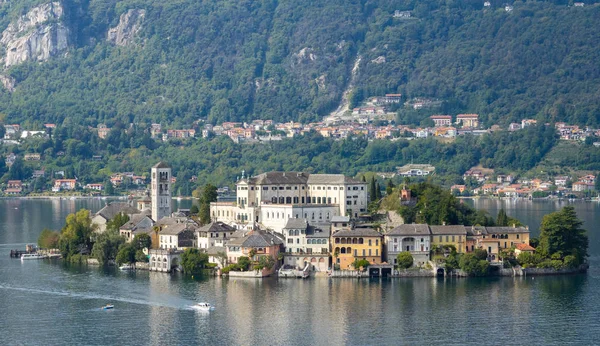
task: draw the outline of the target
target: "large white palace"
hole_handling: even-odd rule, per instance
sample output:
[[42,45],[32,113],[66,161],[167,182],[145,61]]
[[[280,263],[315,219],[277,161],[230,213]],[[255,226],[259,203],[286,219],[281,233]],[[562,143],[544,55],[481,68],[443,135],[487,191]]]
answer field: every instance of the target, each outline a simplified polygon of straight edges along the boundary
[[236,202],[212,202],[210,209],[212,221],[221,221],[234,226],[239,229],[252,229],[258,226],[280,232],[285,226],[288,220],[294,218],[303,218],[313,223],[328,222],[333,216],[347,216],[354,218],[367,211],[368,198],[367,183],[338,174],[312,174],[300,172],[268,172],[253,177],[240,179],[236,185]]

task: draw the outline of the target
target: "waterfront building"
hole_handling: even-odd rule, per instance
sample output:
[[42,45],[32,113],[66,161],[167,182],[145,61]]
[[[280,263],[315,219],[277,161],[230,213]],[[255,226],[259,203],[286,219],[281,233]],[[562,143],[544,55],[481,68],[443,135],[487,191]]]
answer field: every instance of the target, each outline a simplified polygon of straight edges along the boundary
[[[237,263],[240,256],[251,257],[251,259],[251,260],[258,261],[260,256],[271,256],[276,261],[278,261],[278,256],[282,246],[283,242],[280,238],[270,233],[263,230],[253,230],[255,231],[243,232],[243,236],[232,239],[227,243],[226,247],[228,263]],[[249,253],[254,250],[255,254],[252,258]]]
[[199,228],[197,233],[198,235],[198,241],[197,239],[198,248],[203,249],[207,249],[211,247],[224,247],[228,240],[230,240],[232,235],[236,232],[235,228],[222,222],[216,221],[218,222],[212,222]]
[[124,236],[128,242],[132,241],[135,235],[142,234],[147,234],[152,237],[154,223],[148,214],[144,213],[135,214],[130,217],[130,220],[120,227],[119,230],[120,235]]
[[382,264],[381,260],[383,249],[383,237],[381,233],[371,228],[356,227],[351,229],[343,229],[331,234],[331,243],[334,265],[338,265],[341,270],[354,269],[352,263],[357,259],[366,259],[372,264]]
[[326,271],[329,267],[329,246],[330,228],[329,224],[315,225],[309,224],[308,220],[301,218],[291,218],[287,223],[282,232],[285,239],[285,247],[284,264],[290,265],[298,268],[303,269],[308,265],[308,270],[317,271]]
[[465,226],[466,229],[470,228],[470,233],[474,239],[474,244],[470,244],[471,248],[468,250],[473,252],[475,248],[485,249],[488,253],[488,260],[491,262],[498,262],[500,259],[500,251],[511,249],[519,244],[524,244],[529,245],[530,236],[529,227],[518,227],[514,225],[511,227],[485,227]]
[[102,233],[106,231],[106,224],[116,216],[121,213],[126,215],[132,220],[133,215],[142,213],[139,210],[129,205],[129,203],[123,202],[113,202],[108,204],[93,215],[92,220],[91,218],[92,225],[96,225],[96,233]]
[[160,228],[159,237],[159,249],[173,249],[182,250],[186,248],[197,248],[197,243],[196,228],[193,224],[183,222],[170,225],[164,225]]
[[386,259],[388,263],[396,265],[397,263],[397,255],[401,252],[406,251],[410,252],[413,258],[414,266],[424,266],[430,259],[431,232],[429,226],[425,224],[405,224],[396,227],[390,231],[385,235],[386,251]]
[[465,227],[461,225],[431,225],[429,226],[431,233],[431,245],[440,248],[445,245],[451,245],[455,247],[457,252],[461,253],[465,252],[465,246],[466,242],[467,234]]
[[151,168],[151,197],[152,219],[156,222],[165,217],[169,217],[172,211],[171,202],[171,182],[172,175],[170,166],[163,162],[160,162]]
[[367,193],[367,183],[350,178],[340,174],[310,174],[302,172],[267,172],[254,177],[240,179],[236,185],[236,202],[211,202],[211,218],[215,221],[222,221],[235,226],[239,229],[253,229],[259,226],[276,231],[281,231],[285,226],[288,220],[292,218],[303,218],[312,223],[328,222],[335,216],[344,215],[354,218],[367,211],[368,198]]

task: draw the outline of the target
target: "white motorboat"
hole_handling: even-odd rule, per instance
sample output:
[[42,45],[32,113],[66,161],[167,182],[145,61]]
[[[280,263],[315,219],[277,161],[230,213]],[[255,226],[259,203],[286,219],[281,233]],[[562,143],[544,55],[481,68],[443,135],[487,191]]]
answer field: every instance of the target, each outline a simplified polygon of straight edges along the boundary
[[209,311],[213,309],[213,308],[209,303],[203,302],[201,302],[196,304],[192,307],[194,308],[201,311]]
[[121,266],[120,265],[119,269],[125,271],[131,270],[135,270],[135,267],[131,264],[125,264]]
[[21,260],[35,260],[44,259],[48,257],[45,255],[40,254],[36,253],[29,253],[27,254],[22,254],[21,256]]
[[104,306],[103,305],[102,310],[106,310],[113,309],[114,307],[114,305],[110,304],[108,304]]

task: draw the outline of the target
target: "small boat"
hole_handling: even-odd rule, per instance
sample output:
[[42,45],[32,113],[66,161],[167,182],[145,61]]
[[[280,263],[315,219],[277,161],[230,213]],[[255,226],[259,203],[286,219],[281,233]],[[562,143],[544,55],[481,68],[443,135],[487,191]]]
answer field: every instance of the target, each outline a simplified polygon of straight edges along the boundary
[[192,307],[194,308],[201,311],[209,311],[213,309],[213,308],[209,303],[203,302],[201,302],[196,304]]
[[131,270],[135,270],[135,267],[131,264],[125,264],[121,266],[120,265],[119,269],[124,271]]
[[45,255],[40,254],[36,253],[29,253],[27,254],[22,254],[21,256],[21,260],[35,260],[44,259],[48,257]]
[[113,309],[114,307],[114,305],[110,304],[108,304],[104,306],[103,305],[102,310],[106,310]]

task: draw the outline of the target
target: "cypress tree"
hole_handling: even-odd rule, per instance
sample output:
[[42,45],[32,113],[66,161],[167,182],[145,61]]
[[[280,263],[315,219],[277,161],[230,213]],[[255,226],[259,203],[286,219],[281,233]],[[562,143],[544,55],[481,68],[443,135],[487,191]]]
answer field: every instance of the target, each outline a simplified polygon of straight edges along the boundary
[[374,176],[371,178],[370,185],[370,192],[369,190],[370,196],[370,200],[371,202],[376,200],[377,199],[376,190],[376,184]]

